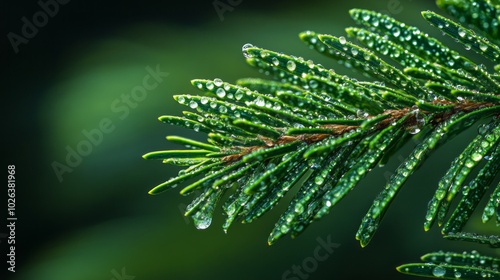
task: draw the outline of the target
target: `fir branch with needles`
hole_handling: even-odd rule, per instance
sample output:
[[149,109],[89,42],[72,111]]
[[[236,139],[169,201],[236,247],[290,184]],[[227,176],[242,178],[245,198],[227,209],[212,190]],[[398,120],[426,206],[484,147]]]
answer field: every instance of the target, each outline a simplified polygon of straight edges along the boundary
[[[419,29],[377,12],[354,8],[349,12],[357,26],[346,28],[346,36],[335,36],[308,31],[299,34],[300,39],[310,48],[366,76],[366,82],[342,75],[309,60],[247,44],[241,49],[247,62],[269,78],[244,78],[230,84],[221,80],[195,79],[191,84],[203,93],[173,96],[177,102],[192,109],[183,112],[183,116],[160,116],[159,121],[207,134],[207,142],[202,142],[180,136],[168,136],[166,140],[183,145],[187,149],[150,152],[144,155],[144,159],[155,159],[184,168],[178,175],[154,187],[149,193],[157,194],[184,184],[180,194],[196,196],[185,212],[199,229],[208,228],[217,205],[221,204],[226,217],[223,228],[226,232],[234,221],[249,223],[268,212],[293,189],[297,190],[268,237],[268,243],[273,244],[284,236],[297,237],[312,223],[323,217],[357,185],[372,169],[384,164],[406,143],[416,136],[420,140],[375,198],[356,234],[361,246],[367,246],[376,232],[387,210],[407,180],[426,160],[431,153],[467,128],[482,122],[475,137],[450,165],[449,169],[436,184],[436,192],[429,202],[424,224],[425,231],[437,224],[445,239],[467,241],[495,248],[500,247],[500,236],[465,232],[463,228],[475,211],[482,211],[482,223],[494,220],[500,226],[500,184],[495,183],[500,168],[500,5],[494,0],[461,1],[439,0],[436,4],[452,18],[430,11],[421,12],[425,21],[453,39],[468,51],[474,51],[491,64],[477,63]],[[460,253],[436,251],[422,257],[422,263],[409,263],[396,267],[401,273],[427,277],[454,279],[498,279],[500,259],[479,255],[476,251]],[[476,209],[483,199],[487,201],[483,209]]]

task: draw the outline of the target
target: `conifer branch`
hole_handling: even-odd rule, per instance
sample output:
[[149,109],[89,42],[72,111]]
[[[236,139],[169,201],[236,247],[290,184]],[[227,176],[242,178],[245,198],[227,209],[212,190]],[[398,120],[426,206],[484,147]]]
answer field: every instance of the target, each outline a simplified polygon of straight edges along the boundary
[[[424,220],[424,229],[428,230],[437,223],[446,239],[476,242],[495,248],[500,246],[499,236],[463,232],[463,228],[489,190],[494,189],[481,213],[483,224],[496,216],[496,224],[500,226],[500,186],[492,186],[500,168],[500,42],[499,33],[500,7],[493,1],[437,1],[439,6],[461,20],[457,22],[431,11],[422,12],[423,19],[455,40],[459,45],[482,56],[485,62],[477,63],[420,30],[381,13],[354,8],[349,13],[358,26],[346,28],[347,37],[306,31],[299,34],[300,39],[311,48],[363,74],[368,80],[361,81],[342,75],[304,58],[245,44],[241,50],[247,62],[269,78],[244,78],[232,84],[218,79],[194,79],[191,84],[204,93],[200,95],[175,95],[174,100],[192,110],[183,112],[183,116],[161,116],[160,121],[207,134],[207,141],[203,142],[178,136],[168,136],[166,140],[186,146],[185,150],[156,151],[145,154],[144,158],[185,167],[178,175],[154,187],[149,193],[155,194],[183,185],[182,195],[197,194],[184,213],[192,218],[197,228],[204,229],[210,225],[215,208],[223,198],[222,209],[226,216],[224,232],[236,221],[249,223],[271,210],[293,187],[298,189],[268,237],[268,243],[272,244],[285,235],[298,236],[313,222],[323,217],[374,168],[383,164],[403,145],[414,137],[419,137],[419,143],[395,171],[362,220],[356,236],[362,247],[367,246],[377,230],[387,210],[407,180],[427,159],[432,152],[469,127],[483,121],[477,135],[452,163],[438,184]],[[454,277],[473,279],[479,276],[492,279],[499,276],[498,271],[489,267],[468,268],[452,253],[432,252],[432,263],[403,265],[397,268],[402,273],[441,278]],[[487,262],[498,266],[499,259],[480,257]],[[461,258],[473,262],[477,251]],[[452,210],[452,201],[458,197],[459,203]],[[438,261],[443,258],[452,260],[444,265]]]

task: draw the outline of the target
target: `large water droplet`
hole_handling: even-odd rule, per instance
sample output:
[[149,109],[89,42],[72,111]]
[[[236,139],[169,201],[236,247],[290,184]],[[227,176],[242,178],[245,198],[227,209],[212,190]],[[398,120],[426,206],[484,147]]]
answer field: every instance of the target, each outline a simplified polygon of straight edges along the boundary
[[296,69],[296,65],[294,61],[290,60],[291,61],[288,61],[286,66],[289,71],[294,71]]
[[444,267],[440,266],[437,266],[433,268],[432,273],[435,277],[443,277],[446,273],[446,269]]
[[218,88],[216,92],[216,95],[221,98],[225,97],[226,93],[226,91],[222,88]]
[[260,96],[256,98],[255,103],[258,106],[265,106],[265,101],[262,96]]
[[240,100],[243,96],[243,90],[239,89],[235,92],[235,93],[234,95],[236,99],[236,100]]
[[194,109],[198,107],[198,103],[194,101],[190,101],[190,105],[189,103],[190,108]]
[[212,221],[212,218],[208,216],[200,215],[196,216],[193,216],[193,220],[194,224],[197,229],[201,230],[205,229],[209,227]]
[[243,52],[245,58],[248,58],[253,57],[248,53],[245,51],[248,49],[254,47],[252,44],[248,43],[246,44],[244,44],[242,48],[242,52]]
[[220,87],[223,83],[223,81],[219,78],[217,78],[213,80],[213,83],[216,85],[214,86]]

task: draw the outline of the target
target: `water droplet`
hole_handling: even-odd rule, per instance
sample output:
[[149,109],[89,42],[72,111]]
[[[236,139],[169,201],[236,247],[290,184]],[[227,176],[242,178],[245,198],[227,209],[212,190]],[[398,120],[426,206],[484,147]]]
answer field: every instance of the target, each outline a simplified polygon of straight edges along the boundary
[[286,66],[289,71],[294,71],[296,69],[296,65],[294,61],[290,60],[288,61]]
[[272,63],[276,66],[280,65],[279,64],[279,60],[275,57],[272,58]]
[[177,99],[178,103],[183,104],[185,103],[185,98],[183,96],[179,96]]
[[232,216],[236,211],[236,204],[232,203],[231,204],[227,206],[225,210],[227,214],[227,215]]
[[368,52],[365,52],[363,56],[363,57],[366,61],[370,61],[372,57],[372,54]]
[[432,273],[435,277],[443,277],[446,273],[446,269],[444,267],[440,266],[437,266],[433,268]]
[[460,37],[464,37],[466,35],[466,31],[462,28],[458,28],[458,34]]
[[479,47],[481,51],[486,52],[488,48],[489,47],[485,44],[480,44]]
[[235,93],[235,95],[234,95],[236,99],[237,100],[241,100],[241,99],[243,96],[243,91],[240,89],[238,89]]
[[394,27],[393,26],[392,31],[393,36],[398,37],[400,34],[400,29],[398,27]]
[[442,200],[446,194],[448,192],[444,189],[438,189],[437,191],[436,189],[435,196],[438,200]]
[[356,170],[359,175],[361,175],[365,174],[366,170],[365,168],[361,167],[360,167]]
[[255,104],[258,106],[265,106],[265,101],[262,96],[258,96],[255,100]]
[[212,221],[212,217],[201,214],[202,215],[196,215],[201,212],[199,212],[193,216],[193,220],[194,224],[197,229],[201,230],[205,229],[209,227]]
[[223,83],[223,81],[219,78],[217,78],[213,80],[215,86],[220,87]]
[[194,101],[190,101],[190,105],[189,103],[190,108],[194,109],[198,107],[198,103]]
[[209,81],[206,83],[206,86],[208,90],[212,90],[214,87],[214,86],[213,82]]
[[319,176],[316,176],[314,180],[315,184],[319,185],[323,184],[324,180],[324,179],[323,177],[318,175]]
[[416,134],[420,132],[422,127],[425,126],[425,122],[426,123],[424,114],[420,112],[419,108],[417,106],[413,106],[412,111],[413,114],[415,118],[415,123],[414,125],[409,127],[409,133],[412,134]]
[[314,66],[314,62],[312,60],[308,60],[306,63],[308,67],[312,69]]
[[221,98],[225,97],[226,93],[226,91],[222,88],[218,88],[216,92],[216,95]]
[[280,228],[281,233],[285,234],[289,231],[289,227],[286,225],[282,225]]
[[207,104],[208,102],[208,98],[206,97],[202,97],[200,101],[202,105],[203,104]]
[[253,56],[246,52],[247,49],[254,47],[252,44],[248,43],[246,44],[244,44],[242,48],[242,52],[243,52],[245,58],[249,58]]
[[415,134],[419,133],[421,130],[418,126],[414,125],[414,126],[409,127],[408,131],[409,133],[414,135]]
[[221,106],[219,107],[219,111],[222,115],[223,114],[227,113],[227,107],[223,106]]
[[338,38],[340,44],[345,44],[346,42],[346,38],[343,36],[342,36]]
[[300,203],[299,203],[295,205],[294,211],[299,214],[301,214],[304,210],[304,206]]
[[472,160],[477,161],[479,161],[483,158],[481,154],[477,153],[473,153],[471,156]]
[[363,118],[364,119],[368,117],[369,115],[368,113],[362,110],[358,109],[356,112],[356,116],[359,118]]

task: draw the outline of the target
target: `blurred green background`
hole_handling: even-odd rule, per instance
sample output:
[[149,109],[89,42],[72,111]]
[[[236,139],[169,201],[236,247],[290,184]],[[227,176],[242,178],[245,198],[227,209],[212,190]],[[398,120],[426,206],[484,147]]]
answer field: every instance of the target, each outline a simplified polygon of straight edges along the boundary
[[[266,245],[267,237],[285,205],[286,200],[258,221],[251,224],[235,224],[226,235],[221,228],[223,217],[219,210],[208,230],[196,230],[191,221],[183,217],[182,210],[193,198],[180,196],[177,190],[155,196],[147,195],[148,190],[174,175],[179,169],[153,161],[143,160],[141,156],[147,152],[179,147],[165,141],[165,135],[185,135],[203,140],[205,136],[161,123],[156,119],[162,115],[179,115],[185,108],[177,105],[171,97],[175,94],[198,92],[189,82],[194,78],[221,79],[231,82],[243,77],[260,77],[260,73],[245,63],[240,48],[246,43],[310,59],[341,72],[342,67],[307,48],[298,38],[298,33],[307,30],[344,36],[344,28],[354,24],[347,13],[350,8],[367,8],[391,14],[397,19],[420,27],[433,35],[444,38],[421,19],[420,11],[429,9],[439,11],[433,1],[390,0],[378,1],[195,1],[74,1],[58,5],[58,9],[34,35],[19,45],[16,54],[8,36],[4,36],[5,72],[3,78],[4,165],[16,164],[16,273],[7,273],[7,279],[23,280],[172,279],[349,279],[380,277],[395,279],[413,279],[397,272],[395,266],[408,262],[418,262],[421,255],[438,249],[459,251],[477,249],[483,253],[500,255],[490,249],[473,244],[443,240],[437,228],[428,232],[423,232],[423,221],[427,203],[440,176],[449,167],[449,163],[473,136],[475,128],[465,132],[435,154],[410,180],[391,207],[378,233],[366,248],[361,248],[354,237],[360,221],[375,196],[385,184],[387,174],[400,163],[398,156],[383,168],[377,168],[324,219],[314,224],[302,235],[295,239],[285,237],[273,246]],[[30,21],[43,8],[35,1],[12,1],[1,3],[4,34],[11,32],[21,35],[25,17]],[[142,85],[149,69],[159,69],[169,75],[159,76],[157,85],[137,99],[128,99],[136,86]],[[321,243],[317,238],[341,245],[323,261],[311,262],[315,250]],[[468,226],[468,230],[489,233],[497,230],[492,224],[482,225],[476,218]],[[282,278],[287,271],[305,262],[312,268],[302,276],[290,274]],[[66,162],[69,150],[86,151],[80,159],[70,158],[71,166]],[[67,172],[57,175],[53,164],[67,165]],[[217,12],[214,4],[233,5],[227,10]],[[6,241],[0,242],[2,258],[6,255]],[[94,136],[94,144],[86,146],[88,133]],[[409,152],[411,145],[401,150],[401,157]]]

